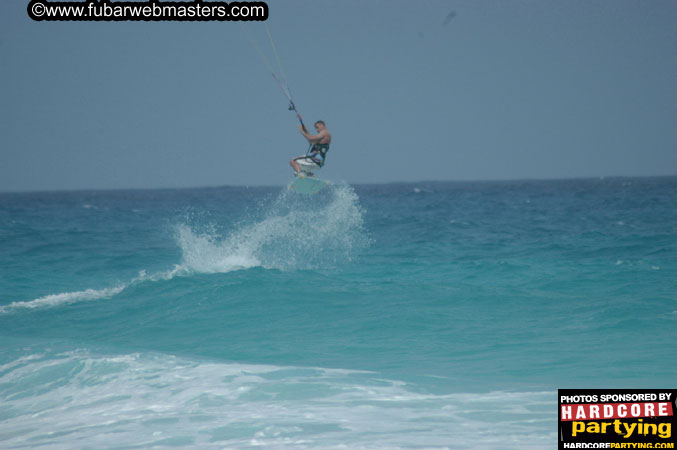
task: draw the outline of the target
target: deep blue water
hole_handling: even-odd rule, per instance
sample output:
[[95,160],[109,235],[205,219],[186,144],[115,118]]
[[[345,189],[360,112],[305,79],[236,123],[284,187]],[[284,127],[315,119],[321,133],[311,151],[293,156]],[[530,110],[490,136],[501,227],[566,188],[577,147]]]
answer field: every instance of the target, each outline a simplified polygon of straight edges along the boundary
[[300,196],[283,187],[28,193],[0,193],[0,448],[139,448],[171,446],[199,448],[493,448],[554,448],[556,440],[556,388],[674,388],[677,329],[677,177],[536,181],[330,186],[315,196]]

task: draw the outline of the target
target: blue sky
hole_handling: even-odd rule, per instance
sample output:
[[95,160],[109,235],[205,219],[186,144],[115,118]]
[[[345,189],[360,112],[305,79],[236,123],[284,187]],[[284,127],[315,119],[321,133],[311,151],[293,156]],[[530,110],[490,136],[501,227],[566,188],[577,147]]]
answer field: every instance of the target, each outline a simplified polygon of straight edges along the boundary
[[[666,175],[677,175],[677,1],[579,0],[369,1],[271,0],[268,22],[296,103],[306,122],[323,119],[335,138],[322,177],[352,183],[434,180],[467,180]],[[236,185],[280,185],[292,179],[288,160],[307,148],[285,98],[238,22],[34,22],[27,16],[25,1],[0,2],[0,191],[174,187]],[[247,28],[274,62],[263,23],[250,23]]]

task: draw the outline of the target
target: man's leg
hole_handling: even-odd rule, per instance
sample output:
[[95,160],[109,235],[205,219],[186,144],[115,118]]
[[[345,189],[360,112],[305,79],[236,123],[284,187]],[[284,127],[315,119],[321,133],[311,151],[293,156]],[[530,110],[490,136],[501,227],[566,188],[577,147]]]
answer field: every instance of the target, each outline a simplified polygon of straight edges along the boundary
[[294,158],[290,162],[290,164],[294,169],[297,175],[300,174],[311,176],[313,175],[313,171],[318,169],[321,167],[307,156],[302,156]]

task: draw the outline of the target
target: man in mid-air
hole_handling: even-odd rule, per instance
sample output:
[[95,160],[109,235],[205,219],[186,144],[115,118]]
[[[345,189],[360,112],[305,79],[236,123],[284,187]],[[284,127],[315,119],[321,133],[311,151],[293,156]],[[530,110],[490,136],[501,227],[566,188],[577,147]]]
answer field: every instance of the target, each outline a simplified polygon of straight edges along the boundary
[[314,135],[310,135],[302,125],[298,125],[301,132],[311,145],[310,149],[306,155],[294,158],[289,162],[294,170],[296,175],[302,174],[312,176],[314,172],[318,170],[324,165],[326,154],[329,149],[331,141],[331,135],[327,129],[324,121],[318,120],[314,125],[318,133]]

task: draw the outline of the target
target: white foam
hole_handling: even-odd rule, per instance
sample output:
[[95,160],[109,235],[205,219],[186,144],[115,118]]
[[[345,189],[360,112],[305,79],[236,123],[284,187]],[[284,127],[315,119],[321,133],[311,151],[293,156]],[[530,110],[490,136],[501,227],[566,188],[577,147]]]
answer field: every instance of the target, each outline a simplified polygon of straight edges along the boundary
[[86,351],[74,351],[25,359],[0,375],[0,397],[5,413],[0,425],[0,440],[7,449],[28,442],[35,446],[50,444],[50,448],[73,448],[84,442],[93,447],[138,445],[150,447],[178,441],[182,448],[239,448],[253,445],[278,448],[301,446],[316,448],[394,448],[413,447],[444,448],[450,444],[455,448],[549,448],[556,439],[552,424],[556,421],[556,392],[500,392],[435,395],[401,381],[386,380],[373,373],[317,368],[303,368],[204,362],[156,354],[94,355]]
[[45,296],[29,301],[22,301],[14,302],[8,305],[0,306],[0,313],[6,313],[18,309],[31,309],[68,304],[84,301],[88,301],[111,297],[123,291],[128,285],[123,285],[116,287],[97,290],[93,289],[89,289],[81,291],[53,294]]
[[138,276],[126,283],[119,284],[118,286],[101,289],[88,289],[80,291],[51,294],[28,301],[17,301],[0,307],[0,314],[9,313],[13,311],[25,309],[32,309],[61,306],[81,302],[108,299],[122,292],[130,286],[145,281],[153,281],[168,280],[178,275],[188,272],[183,266],[176,265],[173,269],[149,275],[144,271],[140,271]]

